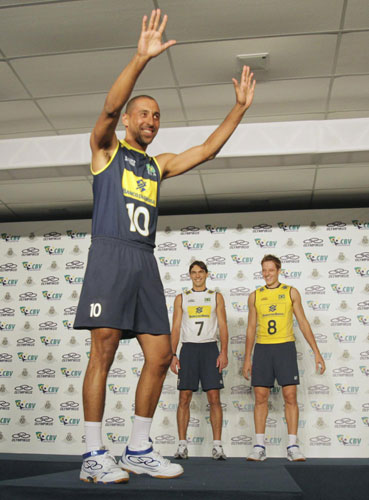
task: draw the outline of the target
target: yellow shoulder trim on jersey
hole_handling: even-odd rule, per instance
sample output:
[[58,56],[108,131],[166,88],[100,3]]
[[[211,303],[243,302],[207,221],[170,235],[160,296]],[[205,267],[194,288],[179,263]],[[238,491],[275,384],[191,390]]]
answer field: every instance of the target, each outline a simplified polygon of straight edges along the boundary
[[111,158],[105,167],[104,167],[100,170],[96,172],[95,173],[92,169],[92,163],[90,164],[90,168],[91,172],[93,175],[97,175],[101,173],[108,168],[108,167],[111,163],[115,157],[118,151],[120,145],[119,140],[116,148]]
[[157,157],[152,157],[152,158],[157,166],[160,174],[160,180],[162,177],[162,171],[160,166],[156,158]]
[[184,292],[187,296],[188,295],[192,293],[192,290],[188,290]]
[[140,153],[146,156],[148,156],[146,152],[133,147],[128,143],[124,140],[123,140],[121,141],[120,141],[122,145],[123,146],[130,150],[132,150]]
[[207,291],[209,294],[213,294],[216,292],[213,290],[208,289]]

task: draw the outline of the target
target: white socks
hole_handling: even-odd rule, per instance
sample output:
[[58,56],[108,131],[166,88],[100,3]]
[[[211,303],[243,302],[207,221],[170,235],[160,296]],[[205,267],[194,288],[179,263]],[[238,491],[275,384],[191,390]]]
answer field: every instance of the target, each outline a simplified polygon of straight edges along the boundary
[[130,439],[129,444],[129,448],[132,449],[138,450],[142,449],[142,442],[149,442],[149,436],[152,422],[152,418],[148,418],[135,415],[134,418],[132,430]]
[[84,428],[85,426],[85,436],[86,452],[90,452],[92,451],[101,449],[103,447],[101,431],[102,427],[102,422],[89,422],[85,421]]
[[256,434],[256,443],[257,445],[265,447],[265,434]]
[[297,443],[297,435],[288,434],[288,446],[296,445]]

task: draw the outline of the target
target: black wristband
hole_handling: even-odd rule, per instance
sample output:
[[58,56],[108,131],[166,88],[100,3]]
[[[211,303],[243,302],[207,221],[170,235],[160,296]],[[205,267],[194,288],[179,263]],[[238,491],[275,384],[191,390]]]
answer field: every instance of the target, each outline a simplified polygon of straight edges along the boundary
[[175,353],[171,355],[174,357],[178,357],[177,356]]

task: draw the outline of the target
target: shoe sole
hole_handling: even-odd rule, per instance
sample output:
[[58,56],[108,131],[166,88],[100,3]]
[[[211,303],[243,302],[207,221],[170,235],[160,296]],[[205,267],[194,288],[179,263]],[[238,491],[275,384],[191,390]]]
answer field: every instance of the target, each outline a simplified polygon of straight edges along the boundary
[[81,481],[88,483],[100,484],[104,484],[125,483],[129,481],[129,478],[124,478],[117,480],[113,481],[109,481],[103,482],[105,481],[99,481],[95,478],[91,478],[87,479],[83,478],[80,478]]
[[158,475],[153,474],[148,471],[138,471],[126,468],[126,466],[119,465],[123,468],[121,469],[125,470],[127,472],[132,473],[137,475],[146,474],[150,476],[155,478],[166,479],[170,479],[178,477],[183,474],[183,471],[175,475],[162,475],[158,474]]
[[296,459],[289,458],[287,457],[289,461],[294,462],[305,462],[306,460],[306,458],[302,458]]
[[266,460],[268,458],[266,457],[262,459],[258,459],[250,458],[249,457],[245,460],[255,462],[262,462]]

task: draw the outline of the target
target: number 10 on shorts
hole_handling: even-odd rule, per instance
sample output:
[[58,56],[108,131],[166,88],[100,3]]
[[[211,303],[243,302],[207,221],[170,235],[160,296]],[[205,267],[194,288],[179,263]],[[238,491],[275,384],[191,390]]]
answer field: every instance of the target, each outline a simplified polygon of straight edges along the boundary
[[100,303],[91,303],[90,306],[90,317],[98,317],[100,316],[102,311],[102,307]]

